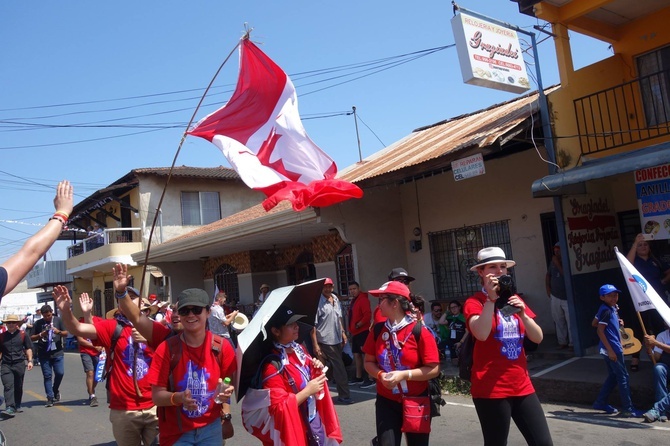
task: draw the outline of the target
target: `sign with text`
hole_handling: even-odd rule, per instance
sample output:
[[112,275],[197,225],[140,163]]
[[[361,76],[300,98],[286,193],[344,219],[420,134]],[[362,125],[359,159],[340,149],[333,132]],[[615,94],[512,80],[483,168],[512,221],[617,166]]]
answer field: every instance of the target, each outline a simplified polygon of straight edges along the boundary
[[459,181],[465,179],[485,174],[485,168],[482,154],[481,153],[465,158],[460,159],[452,162],[451,166],[455,181]]
[[613,202],[610,196],[602,193],[567,197],[563,200],[564,214],[566,218],[566,233],[572,274],[581,274],[599,271],[619,267],[615,253],[614,247],[620,244],[620,234],[617,224],[616,214],[611,203]]
[[634,171],[636,189],[642,232],[646,239],[670,239],[670,164],[657,166]]
[[522,93],[529,90],[530,86],[517,33],[513,30],[466,14],[461,13],[454,16],[451,21],[454,36],[463,79],[465,83],[516,93]]

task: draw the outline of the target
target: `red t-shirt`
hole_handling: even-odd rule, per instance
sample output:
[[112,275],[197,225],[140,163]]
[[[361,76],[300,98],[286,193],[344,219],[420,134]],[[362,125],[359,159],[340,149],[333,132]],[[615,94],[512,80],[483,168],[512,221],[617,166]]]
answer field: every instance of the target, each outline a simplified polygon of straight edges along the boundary
[[[375,356],[378,366],[387,373],[393,370],[407,370],[417,368],[427,364],[439,364],[439,355],[435,339],[425,326],[422,327],[418,345],[412,332],[416,321],[404,327],[396,333],[397,338],[402,344],[402,349],[397,349],[391,339],[385,324],[375,341],[374,329],[370,333],[362,349],[364,353]],[[428,381],[402,381],[403,393],[410,396],[416,396],[421,395],[427,391]],[[400,402],[402,398],[397,386],[392,390],[386,389],[378,379],[376,388],[378,394],[388,399]],[[389,355],[389,347],[396,358],[392,366]]]
[[[474,348],[471,381],[471,394],[473,398],[488,398],[493,399],[528,395],[535,392],[528,372],[525,352],[523,348],[523,340],[525,332],[525,326],[517,314],[506,319],[497,310],[491,322],[491,333],[485,341],[476,340]],[[466,300],[464,307],[464,314],[469,328],[469,323],[472,316],[481,314],[487,297],[484,293],[480,291]],[[535,315],[527,306],[525,312],[530,317],[534,319]]]
[[154,321],[152,329],[152,344],[155,348],[167,338],[172,332],[170,328],[164,325],[160,322]]
[[[81,354],[86,354],[92,356],[99,356],[100,352],[94,347],[90,347],[79,344],[78,343],[79,350]],[[92,316],[92,322],[95,323],[99,321],[104,320],[103,319],[97,316]],[[80,322],[83,322],[83,318],[84,317],[80,318]],[[89,342],[93,342],[91,341],[89,340]]]
[[[222,339],[221,350],[219,354],[220,364],[212,350],[212,333],[207,331],[205,341],[197,348],[190,347],[182,341],[182,356],[172,372],[175,391],[180,392],[189,389],[193,398],[198,401],[198,409],[192,412],[184,410],[183,406],[174,407],[170,406],[165,407],[165,420],[159,415],[159,427],[161,438],[161,445],[172,445],[185,432],[202,427],[219,420],[221,407],[214,402],[215,394],[219,378],[232,377],[236,370],[235,352],[228,340]],[[157,347],[148,378],[150,385],[168,388],[170,366],[170,360],[168,352],[168,344],[164,342]],[[178,412],[181,419],[181,432],[177,421]]]
[[[353,335],[359,334],[363,332],[368,331],[370,326],[371,312],[369,299],[367,293],[361,292],[354,300],[351,310],[351,316],[349,322],[349,332]],[[359,328],[356,328],[356,323],[359,323]]]
[[[138,410],[151,408],[154,404],[151,395],[151,387],[147,378],[154,352],[152,348],[143,343],[138,343],[136,351],[136,373],[142,397],[137,396],[134,383],[132,370],[133,360],[132,327],[125,325],[116,344],[115,355],[111,371],[108,377],[111,400],[109,405],[110,409],[121,410]],[[111,340],[117,324],[115,319],[101,320],[94,323],[97,334],[97,345],[103,346],[108,352],[108,361],[111,344]]]

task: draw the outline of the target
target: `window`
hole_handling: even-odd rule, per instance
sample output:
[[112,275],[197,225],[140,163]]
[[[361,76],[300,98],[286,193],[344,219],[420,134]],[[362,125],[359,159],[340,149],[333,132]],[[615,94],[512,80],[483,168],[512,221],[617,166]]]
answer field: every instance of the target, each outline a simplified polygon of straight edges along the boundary
[[230,303],[239,301],[239,289],[237,273],[236,269],[232,266],[228,264],[223,264],[214,272],[214,281],[219,290],[225,292],[227,296],[227,302]]
[[453,299],[463,299],[473,294],[481,288],[478,274],[469,270],[476,262],[477,252],[484,247],[495,246],[502,248],[509,258],[513,258],[512,253],[509,234],[508,221],[499,221],[475,226],[462,227],[428,234],[430,247],[431,261],[433,270],[434,286],[436,299],[442,300]]
[[656,126],[670,121],[670,80],[668,74],[670,67],[670,46],[668,46],[638,57],[636,61],[638,68],[640,87],[647,126]]
[[220,219],[221,217],[219,196],[219,192],[181,192],[182,216],[182,224],[186,226],[189,225],[205,225],[211,223]]
[[347,245],[336,255],[336,271],[337,275],[336,280],[337,280],[336,285],[341,295],[346,296],[348,293],[348,285],[350,282],[355,281],[353,257],[351,245]]

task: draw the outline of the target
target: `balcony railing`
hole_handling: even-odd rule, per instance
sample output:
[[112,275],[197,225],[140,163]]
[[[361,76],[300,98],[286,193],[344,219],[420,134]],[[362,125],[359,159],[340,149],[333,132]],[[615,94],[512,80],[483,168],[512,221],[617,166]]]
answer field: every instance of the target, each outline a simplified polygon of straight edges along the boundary
[[114,228],[112,229],[105,229],[102,233],[96,234],[68,247],[68,259],[85,253],[106,245],[116,243],[122,243],[141,242],[141,228]]
[[643,141],[670,134],[670,71],[661,71],[574,100],[574,106],[577,122],[580,145],[582,154],[589,154]]

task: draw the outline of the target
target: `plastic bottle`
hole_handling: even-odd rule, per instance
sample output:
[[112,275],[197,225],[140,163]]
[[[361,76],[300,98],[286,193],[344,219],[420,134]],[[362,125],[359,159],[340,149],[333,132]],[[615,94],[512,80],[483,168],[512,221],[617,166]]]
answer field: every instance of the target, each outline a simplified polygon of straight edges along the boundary
[[[321,400],[324,398],[325,394],[325,390],[321,390],[316,396],[317,400]],[[322,374],[326,374],[328,370],[328,366],[324,366],[321,372]],[[324,385],[325,387],[325,384]]]
[[223,399],[224,398],[219,398],[219,394],[223,393],[224,390],[230,385],[231,381],[232,380],[228,376],[224,379],[219,378],[217,387],[215,391],[215,398],[214,400],[216,404],[229,403],[230,399],[229,398]]
[[446,346],[445,349],[445,360],[448,362],[452,361],[451,360],[451,351],[449,346]]

